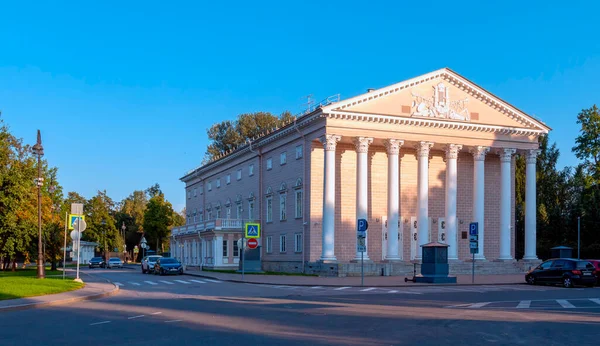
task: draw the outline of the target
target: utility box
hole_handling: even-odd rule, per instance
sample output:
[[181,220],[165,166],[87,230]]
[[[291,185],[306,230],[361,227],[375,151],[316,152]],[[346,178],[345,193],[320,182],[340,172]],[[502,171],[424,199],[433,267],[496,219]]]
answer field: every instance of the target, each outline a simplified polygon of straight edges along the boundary
[[572,258],[573,248],[565,246],[556,246],[558,247],[551,248],[551,258]]
[[[243,251],[244,251],[243,262],[241,254],[238,268],[238,272],[242,273],[241,272],[243,267],[245,273],[251,272],[258,273],[262,272],[261,253],[261,246],[256,247],[255,249],[251,249],[246,246]],[[240,246],[240,252],[242,249]]]
[[421,246],[422,250],[422,255],[421,274],[415,277],[415,282],[426,283],[456,283],[456,277],[452,276],[449,276],[448,251],[448,245],[446,244],[435,242],[429,243]]

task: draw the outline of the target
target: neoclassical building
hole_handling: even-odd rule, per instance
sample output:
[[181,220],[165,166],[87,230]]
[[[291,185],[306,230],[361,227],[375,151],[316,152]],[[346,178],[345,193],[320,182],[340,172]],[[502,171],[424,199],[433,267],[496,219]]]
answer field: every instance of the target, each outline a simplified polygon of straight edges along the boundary
[[[536,261],[536,159],[538,152],[538,137],[547,134],[550,128],[539,120],[523,112],[449,69],[442,69],[421,76],[351,98],[323,104],[292,122],[252,140],[243,146],[185,174],[181,179],[186,185],[187,205],[187,225],[172,229],[172,253],[190,265],[201,265],[216,268],[237,267],[239,260],[238,240],[242,235],[242,225],[249,221],[261,223],[263,233],[260,240],[263,270],[300,271],[333,275],[355,275],[359,272],[356,231],[357,219],[363,218],[369,221],[364,257],[369,275],[412,273],[412,263],[420,260],[420,245],[435,241],[446,243],[452,271],[458,273],[470,269],[468,227],[470,222],[479,222],[479,252],[476,257],[480,269],[498,272],[519,271],[525,261]],[[525,258],[521,261],[515,261],[515,155],[524,155],[526,160]]]

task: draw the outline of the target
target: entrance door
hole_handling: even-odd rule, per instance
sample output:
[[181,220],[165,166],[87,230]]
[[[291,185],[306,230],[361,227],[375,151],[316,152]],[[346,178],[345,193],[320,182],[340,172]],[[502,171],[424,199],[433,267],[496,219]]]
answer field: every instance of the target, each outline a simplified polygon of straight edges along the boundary
[[387,256],[388,237],[388,233],[387,216],[383,216],[381,217],[382,221],[382,252],[381,250],[382,256],[382,260],[385,260]]
[[418,229],[417,228],[417,217],[412,215],[411,220],[410,230],[411,238],[411,247],[410,258],[411,260],[415,260],[417,254],[418,246],[417,237],[418,239],[417,233]]

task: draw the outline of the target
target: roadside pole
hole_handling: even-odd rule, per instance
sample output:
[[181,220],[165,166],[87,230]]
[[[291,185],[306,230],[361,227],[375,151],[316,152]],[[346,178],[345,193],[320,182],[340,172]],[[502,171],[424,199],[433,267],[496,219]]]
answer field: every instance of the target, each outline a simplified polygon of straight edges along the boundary
[[357,251],[361,253],[361,286],[364,286],[364,253],[366,250],[366,232],[368,228],[368,223],[366,219],[357,219]]
[[244,279],[245,265],[244,261],[245,253],[245,236],[243,236],[242,239],[242,282]]
[[364,253],[365,252],[361,251],[361,286],[364,286]]
[[66,212],[65,215],[65,225],[64,238],[63,257],[63,280],[65,279],[66,261],[66,248],[67,240],[68,216],[68,212]]
[[469,226],[469,243],[470,251],[472,255],[472,283],[474,284],[475,262],[475,254],[477,254],[479,249],[478,236],[478,223],[476,222],[472,222]]
[[79,273],[80,259],[81,245],[80,247],[81,237],[81,220],[83,219],[79,219],[79,220],[77,223],[78,240],[77,241],[78,244],[77,248],[77,263],[76,276],[76,280],[80,280]]
[[581,246],[580,239],[580,217],[577,218],[578,224],[578,228],[577,226],[578,233],[577,231],[578,235],[578,259],[580,259],[580,250]]

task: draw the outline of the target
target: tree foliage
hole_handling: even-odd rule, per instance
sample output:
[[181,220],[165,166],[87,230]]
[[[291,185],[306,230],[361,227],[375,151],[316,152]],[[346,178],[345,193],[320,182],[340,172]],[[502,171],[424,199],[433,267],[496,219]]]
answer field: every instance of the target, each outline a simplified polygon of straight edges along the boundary
[[144,229],[148,237],[148,243],[157,245],[155,246],[156,251],[162,251],[165,249],[158,249],[162,246],[162,242],[169,234],[169,230],[173,223],[173,216],[174,212],[171,203],[165,200],[164,195],[160,193],[149,200],[144,217]]
[[594,105],[588,109],[584,109],[577,115],[577,123],[581,125],[580,135],[576,137],[575,141],[577,145],[572,149],[577,158],[583,160],[583,167],[587,170],[589,175],[595,179],[596,183],[600,182],[600,114],[598,106]]

